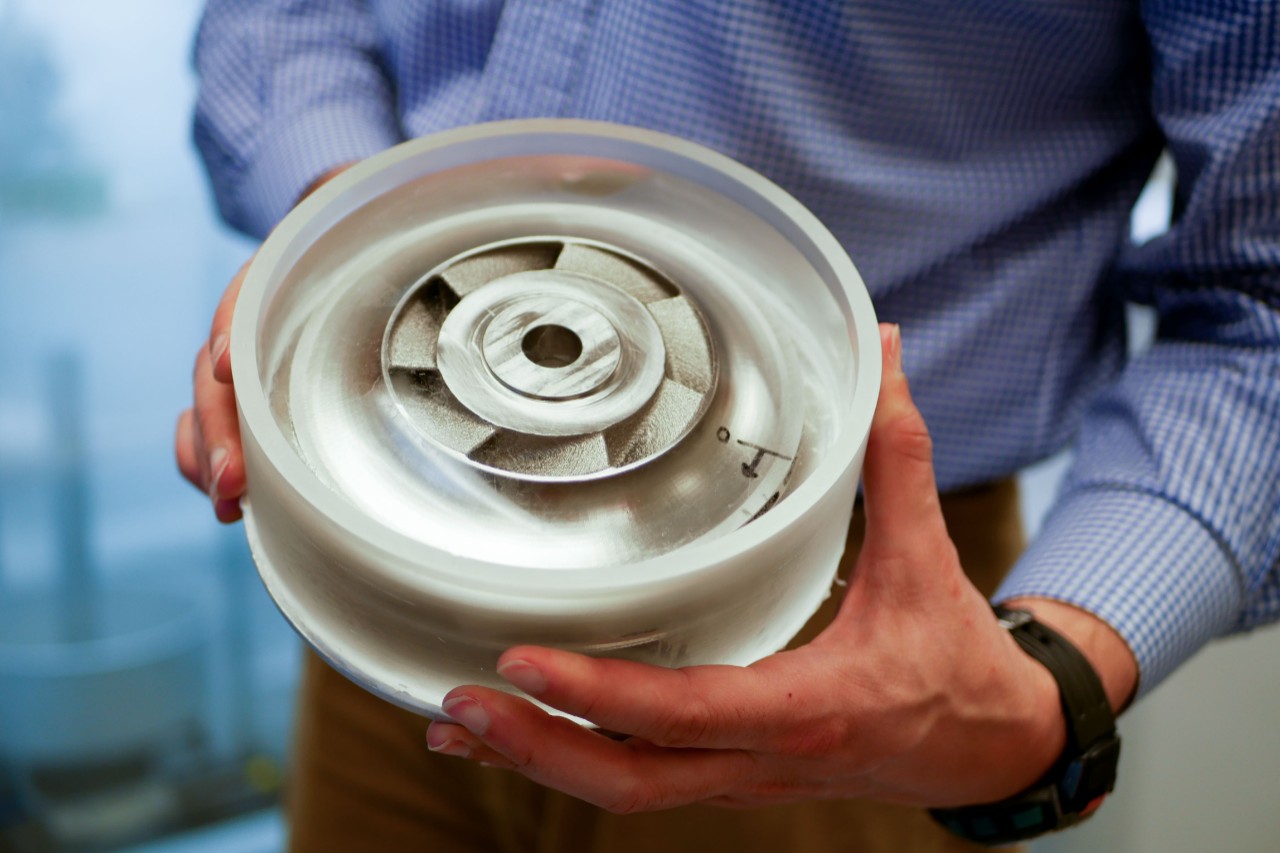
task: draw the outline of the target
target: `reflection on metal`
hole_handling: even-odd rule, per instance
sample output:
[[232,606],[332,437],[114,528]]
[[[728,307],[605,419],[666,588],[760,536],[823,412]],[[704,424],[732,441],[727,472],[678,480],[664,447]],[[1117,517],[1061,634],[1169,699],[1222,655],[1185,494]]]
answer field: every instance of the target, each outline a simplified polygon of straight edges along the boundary
[[263,245],[245,279],[233,327],[232,355],[250,483],[245,526],[266,587],[297,630],[344,673],[396,703],[432,715],[450,687],[476,681],[501,686],[491,671],[497,655],[511,643],[536,642],[670,665],[750,662],[782,646],[825,596],[840,553],[879,382],[879,341],[869,300],[853,266],[832,237],[797,202],[751,171],[700,147],[659,134],[589,122],[531,121],[469,127],[404,144],[348,171],[298,207]]

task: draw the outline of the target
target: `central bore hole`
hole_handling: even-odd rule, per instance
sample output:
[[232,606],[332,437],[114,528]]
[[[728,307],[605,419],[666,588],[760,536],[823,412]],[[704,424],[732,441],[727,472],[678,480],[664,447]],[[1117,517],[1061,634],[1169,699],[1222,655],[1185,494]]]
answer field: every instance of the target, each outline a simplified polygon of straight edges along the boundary
[[542,325],[531,329],[522,340],[522,349],[527,358],[539,366],[551,368],[565,367],[575,362],[582,353],[583,347],[580,337],[570,329],[557,325]]

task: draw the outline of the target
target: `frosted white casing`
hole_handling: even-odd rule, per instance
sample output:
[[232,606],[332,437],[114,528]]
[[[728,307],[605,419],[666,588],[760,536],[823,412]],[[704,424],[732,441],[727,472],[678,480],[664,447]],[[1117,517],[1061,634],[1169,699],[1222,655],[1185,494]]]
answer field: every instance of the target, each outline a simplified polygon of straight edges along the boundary
[[[246,275],[234,318],[231,349],[250,495],[244,502],[246,531],[265,586],[285,616],[322,657],[355,682],[404,708],[438,718],[444,693],[467,682],[510,689],[493,671],[498,654],[514,644],[535,643],[671,666],[707,663],[748,664],[783,647],[828,594],[844,544],[880,380],[881,360],[876,318],[861,279],[840,245],[802,205],[763,177],[705,148],[658,133],[594,122],[537,120],[472,126],[408,142],[351,168],[301,203],[266,240]],[[432,176],[515,157],[618,161],[692,185],[751,216],[791,247],[817,289],[796,309],[829,364],[812,373],[807,409],[821,412],[808,418],[807,456],[782,499],[759,519],[734,530],[623,564],[548,569],[461,554],[413,536],[347,499],[306,464],[272,407],[271,392],[290,324],[272,314],[308,306],[294,291],[324,278],[307,259],[332,231],[367,228],[371,241],[392,219],[376,211],[430,183]],[[727,224],[705,223],[708,246],[735,239]],[[612,205],[607,193],[582,204]]]

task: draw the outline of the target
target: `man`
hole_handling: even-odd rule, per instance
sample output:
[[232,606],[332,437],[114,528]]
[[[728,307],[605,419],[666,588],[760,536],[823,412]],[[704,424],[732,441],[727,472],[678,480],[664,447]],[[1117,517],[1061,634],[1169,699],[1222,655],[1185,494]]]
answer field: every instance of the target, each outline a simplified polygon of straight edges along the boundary
[[[1058,630],[1089,661],[1115,711],[1156,684],[1211,637],[1276,619],[1280,585],[1280,10],[1270,3],[1227,9],[1193,0],[990,2],[690,2],[678,0],[210,2],[196,47],[203,82],[195,132],[225,218],[261,237],[310,186],[401,139],[460,124],[523,116],[574,116],[640,124],[705,143],[765,173],[808,205],[845,245],[866,279],[881,317],[902,325],[884,329],[885,377],[864,470],[866,530],[840,611],[813,641],[747,668],[709,667],[673,672],[522,646],[503,655],[499,672],[528,695],[634,737],[622,743],[549,717],[519,698],[469,686],[454,691],[425,739],[434,751],[472,759],[453,763],[408,751],[422,724],[363,695],[312,661],[304,688],[294,809],[295,843],[301,849],[646,849],[928,850],[964,847],[917,808],[984,804],[1060,785],[1080,731],[1060,709],[1060,676],[1025,655],[960,569],[994,578],[1014,559],[1009,476],[1074,441],[1078,460],[1053,513],[996,597]],[[227,292],[196,365],[196,408],[180,419],[177,452],[184,473],[212,496],[219,519],[235,520],[244,484],[226,349],[238,278]],[[1159,151],[1168,146],[1179,169],[1174,223],[1168,235],[1137,250],[1126,245],[1128,212]],[[1160,334],[1149,354],[1123,365],[1123,301],[1149,302],[1160,311]],[[697,804],[756,807],[738,814]]]

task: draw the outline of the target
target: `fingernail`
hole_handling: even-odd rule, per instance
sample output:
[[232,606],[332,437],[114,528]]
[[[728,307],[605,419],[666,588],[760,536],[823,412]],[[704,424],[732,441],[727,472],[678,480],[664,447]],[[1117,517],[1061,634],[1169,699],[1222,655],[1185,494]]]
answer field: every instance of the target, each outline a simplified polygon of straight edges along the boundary
[[896,331],[898,327],[894,324],[886,324],[880,324],[879,332],[885,357],[892,361],[894,352]]
[[213,340],[210,351],[212,364],[215,367],[227,349],[229,344],[229,338],[226,333],[222,333]]
[[478,736],[483,736],[490,726],[490,719],[487,713],[480,704],[469,696],[460,696],[446,701],[443,705],[443,710],[454,720]]
[[209,468],[211,473],[209,489],[211,499],[216,500],[219,495],[218,488],[221,477],[225,471],[229,461],[229,454],[225,447],[218,446],[211,451],[209,459]]
[[470,745],[456,739],[450,738],[446,738],[439,742],[433,742],[429,729],[427,742],[429,750],[440,754],[464,758],[468,758],[472,752]]
[[529,695],[538,696],[548,688],[548,682],[542,671],[528,661],[521,659],[516,659],[505,662],[497,667],[498,674],[512,684]]
[[890,348],[891,356],[895,370],[900,373],[903,371],[902,351],[901,328],[899,324],[893,324],[891,333]]

